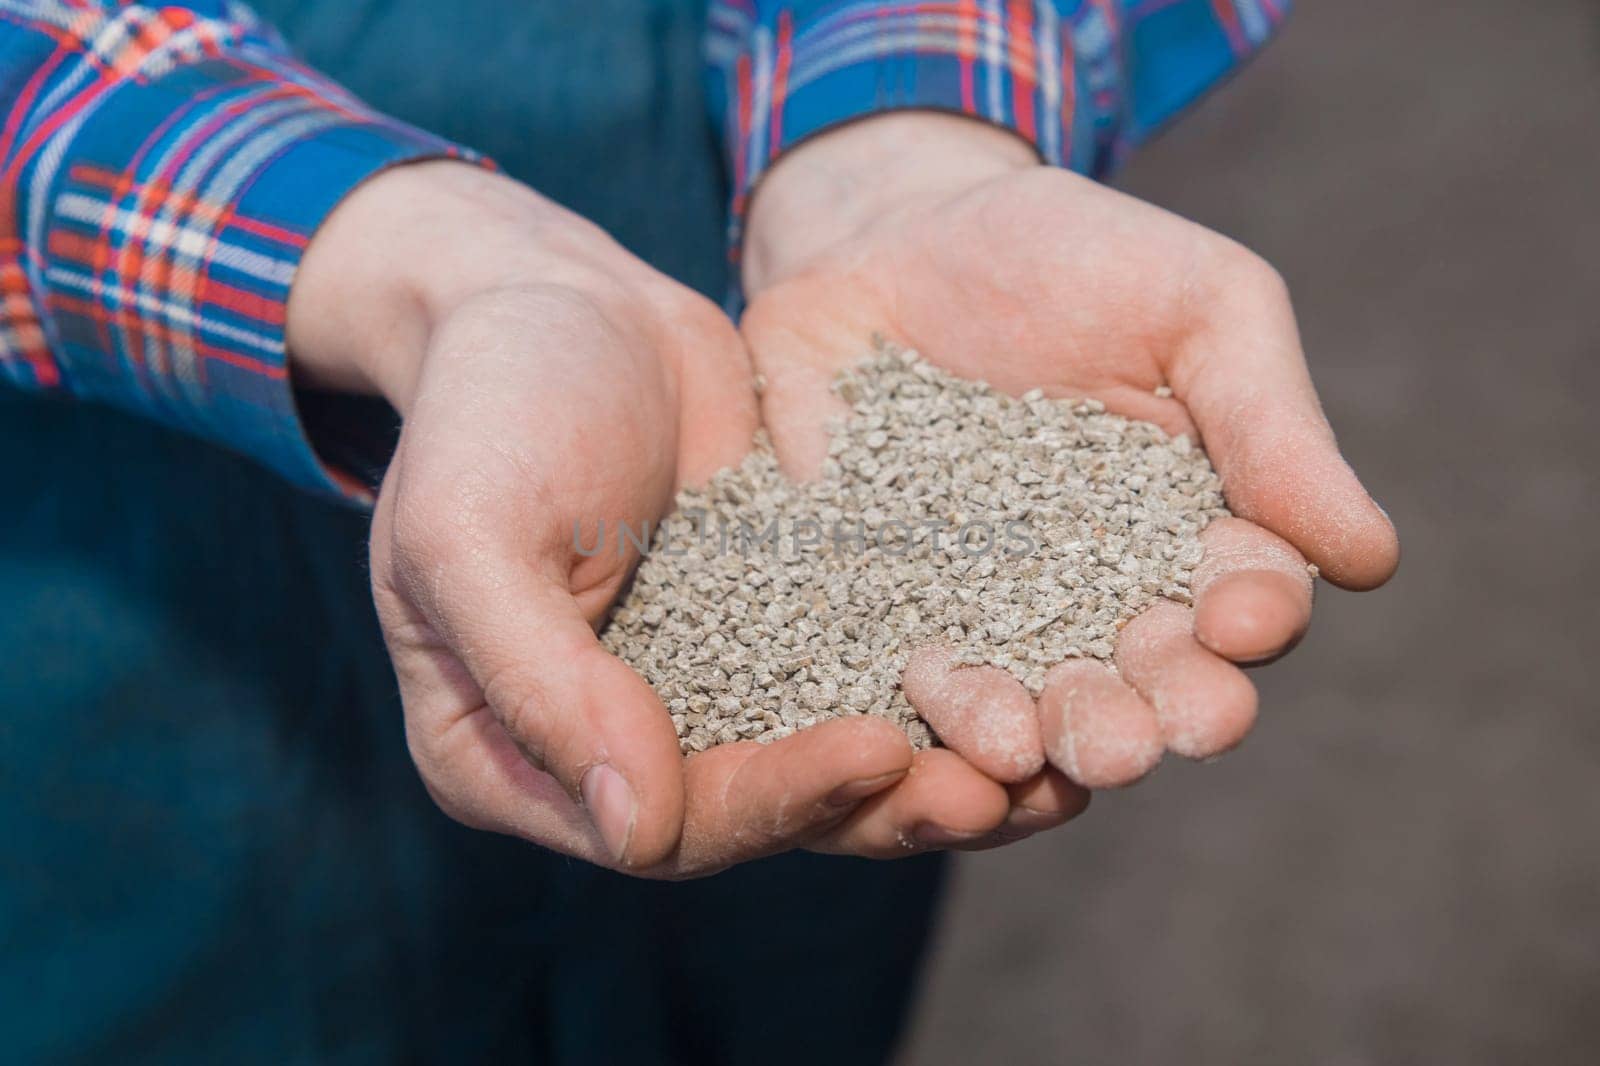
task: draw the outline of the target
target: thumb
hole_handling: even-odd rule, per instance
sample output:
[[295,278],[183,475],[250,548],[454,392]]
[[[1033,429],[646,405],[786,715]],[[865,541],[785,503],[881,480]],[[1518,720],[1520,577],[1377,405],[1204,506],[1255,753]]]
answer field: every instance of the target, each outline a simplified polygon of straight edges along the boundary
[[684,815],[682,756],[667,712],[647,684],[622,662],[604,650],[569,591],[541,575],[531,574],[519,580],[454,591],[452,600],[465,608],[436,610],[433,621],[476,682],[494,716],[528,761],[550,774],[587,813],[615,862],[622,867],[645,867],[663,860],[677,846]]
[[[849,405],[832,390],[838,372],[861,357],[863,340],[874,333],[873,320],[856,309],[848,296],[804,278],[767,291],[747,308],[739,327],[762,379],[761,416],[786,475],[801,482],[818,478],[826,456],[834,421],[849,415]],[[815,311],[826,307],[827,315]]]
[[1353,589],[1369,589],[1385,583],[1399,564],[1399,544],[1393,525],[1345,461],[1319,403],[1306,366],[1286,288],[1270,266],[1256,262],[1239,281],[1220,290],[1203,323],[1183,349],[1171,373],[1175,393],[1190,411],[1222,479],[1229,506],[1236,514],[1270,530],[1294,545],[1334,583]]

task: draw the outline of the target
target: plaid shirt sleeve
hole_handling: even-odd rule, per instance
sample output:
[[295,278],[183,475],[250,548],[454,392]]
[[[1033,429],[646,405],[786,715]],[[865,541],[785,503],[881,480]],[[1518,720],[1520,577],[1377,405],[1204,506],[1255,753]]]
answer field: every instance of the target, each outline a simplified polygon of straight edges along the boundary
[[1260,48],[1287,12],[1287,0],[712,0],[707,47],[714,109],[721,114],[734,183],[734,220],[762,172],[783,150],[830,126],[877,111],[926,107],[970,115],[1014,130],[1032,142],[1047,162],[1099,177],[1104,175],[1157,128]]
[[292,60],[281,40],[239,2],[213,0],[163,7],[85,0],[0,0],[0,376],[17,385],[116,405],[256,457],[301,487],[361,504],[371,500],[365,484],[321,462],[305,436],[288,376],[283,327],[290,282],[311,234],[346,192],[379,170],[400,161],[463,154],[450,144],[376,114],[336,86]]

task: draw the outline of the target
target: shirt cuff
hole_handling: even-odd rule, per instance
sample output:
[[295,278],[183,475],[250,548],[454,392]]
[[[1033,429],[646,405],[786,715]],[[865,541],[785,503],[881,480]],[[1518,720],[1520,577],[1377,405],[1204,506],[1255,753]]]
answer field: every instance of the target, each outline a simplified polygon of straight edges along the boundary
[[712,5],[709,43],[714,103],[720,106],[733,180],[735,226],[759,177],[780,153],[816,133],[858,117],[887,110],[922,108],[962,113],[1013,130],[1034,144],[1046,162],[1102,177],[1133,148],[1260,48],[1287,13],[1289,0],[955,0],[945,2],[720,0]]
[[40,155],[22,182],[29,192],[23,223],[42,237],[25,267],[32,298],[44,307],[37,324],[42,349],[17,364],[34,370],[31,384],[117,405],[252,456],[304,489],[359,505],[370,504],[374,491],[365,478],[322,461],[306,436],[290,380],[284,333],[289,288],[302,255],[318,225],[353,188],[387,167],[424,158],[471,157],[465,150],[371,111],[336,86],[280,57],[219,56],[174,68],[157,78],[125,81],[100,96],[70,131],[70,151]]

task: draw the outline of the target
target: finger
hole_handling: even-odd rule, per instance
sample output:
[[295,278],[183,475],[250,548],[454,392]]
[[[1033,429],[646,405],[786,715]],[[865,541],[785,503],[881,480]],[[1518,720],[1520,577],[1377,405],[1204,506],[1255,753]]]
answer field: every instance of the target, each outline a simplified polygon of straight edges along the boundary
[[747,741],[720,746],[690,757],[686,765],[686,811],[683,838],[675,864],[682,872],[703,873],[798,846],[905,777],[912,765],[912,750],[903,732],[886,720],[864,716],[831,720],[769,744]]
[[470,674],[497,720],[533,767],[546,770],[585,810],[602,837],[613,862],[621,867],[653,865],[677,846],[683,818],[683,758],[668,714],[646,682],[603,648],[569,592],[519,564],[490,564],[486,571],[500,576],[500,585],[479,578],[480,566],[464,566],[453,572],[453,585],[424,607],[429,619]]
[[485,702],[483,690],[440,629],[402,587],[416,571],[398,564],[391,537],[396,495],[392,486],[398,470],[392,467],[375,511],[371,545],[374,600],[401,693],[408,746],[427,790],[444,813],[470,827],[515,836],[572,856],[603,864],[616,862],[611,851],[571,789],[537,767]]
[[1039,702],[1039,718],[1044,748],[1051,763],[1080,785],[1098,789],[1124,786],[1142,778],[1156,766],[1166,749],[1166,740],[1154,709],[1128,684],[1100,662],[1072,660],[1050,669]]
[[1203,758],[1217,755],[1239,744],[1256,718],[1257,698],[1253,685],[1238,668],[1202,646],[1192,633],[1191,611],[1170,602],[1151,607],[1128,624],[1117,638],[1116,663],[1123,678],[1153,707],[1168,749],[1186,757]]
[[1053,767],[1047,767],[1027,781],[1006,787],[1012,806],[1004,822],[998,828],[971,842],[954,845],[952,850],[973,851],[988,850],[1020,841],[1041,832],[1058,827],[1082,814],[1090,805],[1091,793]]
[[1391,521],[1366,492],[1340,453],[1332,431],[1319,404],[1303,356],[1293,313],[1281,281],[1264,263],[1231,273],[1205,314],[1207,323],[1182,350],[1172,373],[1173,388],[1194,415],[1209,454],[1221,474],[1230,508],[1238,515],[1274,531],[1305,554],[1332,582],[1355,590],[1377,587],[1390,577],[1398,564],[1399,544]]
[[[887,721],[864,717],[830,721],[768,745],[751,741],[718,747],[685,761],[686,811],[679,849],[663,864],[633,867],[644,875],[700,876],[740,862],[799,846],[905,776],[913,754],[903,733]],[[411,737],[410,724],[429,716],[408,716],[408,733],[430,794],[445,812],[470,827],[510,834],[600,865],[617,865],[607,844],[582,806],[571,798],[554,776],[536,769],[487,708],[456,718],[440,737]],[[395,661],[410,690],[436,695],[455,684],[453,656],[443,649],[429,661],[419,663],[414,655],[400,655]],[[431,683],[422,675],[439,671]]]
[[[849,406],[832,390],[838,370],[869,355],[866,341],[881,322],[850,319],[850,302],[824,286],[816,292],[804,284],[791,284],[784,290],[771,290],[747,310],[739,326],[762,380],[761,415],[785,474],[798,481],[817,478],[827,451],[833,422],[848,415]],[[839,313],[819,317],[810,311],[817,305],[839,309]],[[793,322],[814,323],[805,330],[795,328]]]
[[943,646],[924,649],[912,655],[902,675],[902,691],[914,710],[927,722],[945,745],[965,758],[972,766],[999,782],[1021,782],[1035,775],[1043,765],[1044,757],[1034,700],[1020,682],[1004,670],[990,666],[956,666],[951,648]]
[[864,803],[860,809],[810,844],[817,851],[881,858],[893,858],[976,840],[1001,824],[1009,813],[1010,801],[1006,790],[950,750],[934,749],[917,752],[908,775],[894,787]]
[[1206,552],[1194,573],[1192,585],[1195,602],[1194,634],[1204,646],[1224,657],[1239,663],[1262,662],[1281,654],[1298,641],[1310,624],[1314,583],[1303,556],[1282,538],[1246,520],[1225,517],[1212,522],[1200,535]]
[[[534,766],[486,706],[468,715],[450,718],[439,732],[430,731],[427,724],[437,719],[425,712],[407,716],[407,741],[429,795],[447,815],[468,827],[513,836],[570,856],[601,865],[612,865],[616,860],[582,804],[571,797],[557,779]],[[394,660],[403,671],[403,655]]]
[[1026,781],[1006,786],[1011,807],[1002,830],[1031,833],[1061,825],[1083,813],[1089,806],[1091,793],[1088,789],[1071,780],[1058,769],[1048,766]]

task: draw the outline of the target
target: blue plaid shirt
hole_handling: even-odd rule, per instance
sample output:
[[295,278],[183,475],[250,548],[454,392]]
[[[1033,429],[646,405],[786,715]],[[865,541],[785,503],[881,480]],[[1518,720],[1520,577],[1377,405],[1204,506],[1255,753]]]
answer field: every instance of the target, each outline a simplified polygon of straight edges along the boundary
[[[256,457],[299,486],[359,503],[371,501],[368,486],[317,457],[297,414],[284,342],[285,307],[298,259],[322,219],[354,186],[387,166],[418,159],[473,153],[380,115],[296,60],[275,32],[233,0],[154,6],[104,0],[0,0],[0,376],[20,387],[111,403]],[[1033,142],[1048,162],[1098,176],[1261,45],[1284,15],[1289,0],[796,0],[712,0],[707,45],[712,99],[734,177],[733,232],[750,189],[782,150],[829,126],[875,111],[917,107],[963,112],[1013,129]]]

